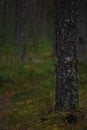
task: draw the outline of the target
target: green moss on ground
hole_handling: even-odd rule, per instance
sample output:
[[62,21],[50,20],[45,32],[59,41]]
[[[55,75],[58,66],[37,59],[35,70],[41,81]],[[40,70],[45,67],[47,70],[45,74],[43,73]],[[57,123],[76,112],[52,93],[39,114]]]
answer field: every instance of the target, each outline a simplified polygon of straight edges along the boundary
[[[85,118],[83,122],[77,123],[73,125],[71,125],[66,122],[61,120],[57,114],[56,115],[54,111],[55,99],[55,65],[54,58],[52,54],[52,50],[48,45],[47,49],[46,46],[42,48],[42,53],[40,49],[39,49],[35,51],[33,47],[32,48],[33,51],[28,52],[27,57],[27,58],[31,57],[31,58],[30,62],[28,58],[22,65],[21,63],[18,59],[17,55],[13,53],[9,52],[10,50],[8,49],[8,53],[3,50],[5,52],[0,62],[0,103],[1,101],[2,105],[0,108],[0,122],[2,123],[2,127],[13,130],[65,130],[71,130],[69,129],[76,130],[82,130],[87,129],[87,77],[87,64],[83,63],[80,63],[79,67],[80,77],[80,111],[85,114]],[[7,95],[13,95],[11,96],[5,96]],[[35,60],[39,62],[34,62]],[[2,103],[2,99],[3,101],[5,103]],[[8,59],[6,58],[8,55]],[[5,99],[7,98],[8,100]]]

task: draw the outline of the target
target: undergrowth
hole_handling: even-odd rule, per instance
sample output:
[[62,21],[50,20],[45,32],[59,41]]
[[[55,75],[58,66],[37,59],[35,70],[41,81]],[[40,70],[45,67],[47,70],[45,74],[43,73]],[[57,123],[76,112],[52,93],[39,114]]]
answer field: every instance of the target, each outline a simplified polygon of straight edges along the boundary
[[[2,57],[0,63],[0,101],[7,94],[13,94],[12,98],[8,101],[6,106],[4,109],[0,108],[0,112],[1,116],[0,119],[4,127],[8,129],[15,130],[50,130],[67,130],[72,128],[74,130],[82,130],[87,128],[87,124],[86,123],[82,124],[72,125],[72,126],[64,122],[60,121],[57,114],[56,115],[54,111],[55,101],[55,59],[53,55],[52,48],[48,46],[46,49],[46,43],[45,45],[42,49],[42,53],[41,50],[41,44],[39,49],[37,48],[39,50],[35,50],[34,49],[31,45],[31,50],[34,50],[32,51],[28,51],[27,56],[27,60],[22,64],[19,59],[20,54],[16,55],[17,52],[15,53],[13,48],[12,54],[9,49],[5,51],[5,48],[3,51],[5,52]],[[80,106],[81,110],[87,114],[87,107],[86,103],[87,95],[86,96],[87,88],[87,64],[85,63],[80,63],[79,65],[80,85]],[[39,62],[34,62],[36,60]],[[31,57],[31,60],[28,59]],[[34,53],[37,52],[39,53]]]

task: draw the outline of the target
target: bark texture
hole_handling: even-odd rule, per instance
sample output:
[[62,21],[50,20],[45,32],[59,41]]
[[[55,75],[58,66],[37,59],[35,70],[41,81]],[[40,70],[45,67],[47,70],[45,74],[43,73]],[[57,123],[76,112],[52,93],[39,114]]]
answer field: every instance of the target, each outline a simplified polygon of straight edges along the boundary
[[75,110],[78,108],[79,100],[79,91],[78,74],[78,65],[77,48],[78,44],[77,39],[77,29],[78,11],[78,6],[79,8],[78,0],[60,0],[58,1],[56,0],[56,32],[55,37],[56,35],[56,44],[55,48],[56,54],[56,107],[56,111],[66,111]]

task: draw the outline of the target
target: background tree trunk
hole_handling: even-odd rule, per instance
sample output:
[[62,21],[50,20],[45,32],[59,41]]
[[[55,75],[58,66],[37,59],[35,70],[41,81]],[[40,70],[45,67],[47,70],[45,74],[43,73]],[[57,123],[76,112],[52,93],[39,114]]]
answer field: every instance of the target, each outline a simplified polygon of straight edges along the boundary
[[29,1],[27,0],[16,0],[15,3],[16,1],[15,6],[15,10],[16,24],[16,30],[15,28],[16,32],[16,41],[19,46],[20,46],[21,52],[21,60],[24,61],[26,57],[26,43],[27,37],[28,31],[27,33],[28,29],[28,25],[29,11]]
[[75,110],[78,108],[79,100],[79,92],[78,75],[78,67],[77,48],[78,44],[77,39],[77,27],[78,13],[78,9],[79,5],[78,4],[78,0],[66,0],[68,1],[62,0],[58,1],[56,0],[56,36],[56,72],[56,106],[56,111],[66,111]]
[[79,31],[79,52],[78,50],[79,54],[79,57],[80,61],[85,62],[86,62],[87,58],[86,58],[87,44],[87,16],[85,12],[87,12],[87,0],[82,0],[84,1],[80,1],[79,15],[78,29]]
[[7,1],[5,0],[1,0],[0,3],[0,38],[2,43],[1,44],[5,43],[6,41],[6,13]]

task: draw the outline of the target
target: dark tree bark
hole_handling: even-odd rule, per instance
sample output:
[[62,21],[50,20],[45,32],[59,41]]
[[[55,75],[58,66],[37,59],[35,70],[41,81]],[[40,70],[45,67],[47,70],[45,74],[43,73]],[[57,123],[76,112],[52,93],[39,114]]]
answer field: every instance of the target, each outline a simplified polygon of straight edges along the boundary
[[84,12],[87,12],[87,0],[82,0],[84,1],[80,1],[79,15],[78,29],[79,32],[78,36],[79,34],[79,49],[78,54],[79,52],[79,57],[80,61],[85,62],[86,62],[87,58],[86,56],[87,46],[87,14]]
[[55,107],[56,111],[67,111],[74,110],[78,109],[79,103],[79,91],[78,74],[78,66],[77,49],[78,44],[77,35],[77,30],[78,12],[78,6],[79,8],[78,0],[56,0],[56,34],[55,32],[56,40],[56,45],[55,49],[56,53],[56,103]]

